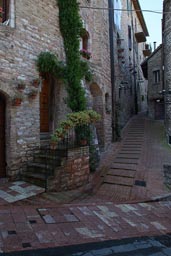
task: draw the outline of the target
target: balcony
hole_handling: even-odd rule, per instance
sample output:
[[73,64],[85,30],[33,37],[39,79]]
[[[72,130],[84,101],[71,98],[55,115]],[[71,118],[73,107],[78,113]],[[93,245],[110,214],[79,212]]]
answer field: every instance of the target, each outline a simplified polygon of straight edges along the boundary
[[136,34],[135,32],[135,36],[137,43],[147,42],[146,41],[146,37],[144,33],[145,32],[137,32]]
[[152,51],[151,46],[149,44],[145,44],[145,50],[144,48],[143,53],[145,57],[149,57],[151,55]]

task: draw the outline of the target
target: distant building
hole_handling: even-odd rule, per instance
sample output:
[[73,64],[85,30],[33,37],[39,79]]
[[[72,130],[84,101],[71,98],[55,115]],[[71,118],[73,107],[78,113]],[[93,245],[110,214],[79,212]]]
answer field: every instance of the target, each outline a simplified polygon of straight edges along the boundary
[[147,93],[148,99],[148,114],[150,118],[155,119],[164,119],[164,109],[163,84],[163,80],[162,59],[162,53],[163,49],[161,44],[157,49],[155,49],[153,53],[141,64],[142,68],[144,75],[144,76],[148,81],[148,95]]
[[168,141],[171,145],[171,14],[170,16],[171,8],[171,1],[169,0],[164,0],[163,5],[163,52],[163,58],[164,74],[164,78],[165,106],[165,118],[166,132],[168,140]]
[[[113,84],[115,108],[115,124],[119,131],[123,128],[131,116],[136,113],[144,111],[147,111],[147,83],[143,75],[141,68],[141,64],[149,53],[149,49],[146,43],[146,39],[149,35],[140,5],[138,0],[117,0],[113,1],[110,1],[110,7],[116,9],[122,9],[114,11],[113,20],[114,25],[111,25],[111,31],[110,36],[114,38],[111,42],[113,49],[113,57],[114,55],[113,64],[113,69],[111,68],[113,75],[114,80]],[[112,24],[112,17],[109,23]]]

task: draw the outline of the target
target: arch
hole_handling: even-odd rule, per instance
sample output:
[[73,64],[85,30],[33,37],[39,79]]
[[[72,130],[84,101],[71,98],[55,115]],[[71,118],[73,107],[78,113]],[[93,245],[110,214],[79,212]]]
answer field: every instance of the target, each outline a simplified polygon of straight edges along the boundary
[[88,31],[85,30],[84,33],[81,38],[82,38],[82,49],[87,50],[88,50],[89,46],[89,39],[90,37]]
[[104,147],[104,127],[103,118],[104,114],[103,99],[102,92],[98,84],[94,83],[93,82],[90,86],[90,91],[92,96],[93,110],[94,110],[100,114],[102,118],[101,119],[99,122],[97,122],[95,126],[96,126],[97,135],[99,144],[99,146]]
[[6,160],[5,147],[6,143],[5,138],[5,120],[6,104],[6,100],[5,96],[1,91],[0,94],[0,178],[4,178],[6,175]]
[[109,93],[105,93],[105,109],[107,114],[110,114],[111,110],[110,109],[111,104],[110,103],[110,98]]

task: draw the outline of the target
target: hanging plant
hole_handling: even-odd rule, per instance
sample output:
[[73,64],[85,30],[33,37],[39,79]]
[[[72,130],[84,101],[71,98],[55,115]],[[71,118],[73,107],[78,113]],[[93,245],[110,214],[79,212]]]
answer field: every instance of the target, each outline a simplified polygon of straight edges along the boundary
[[36,61],[36,65],[38,70],[40,74],[43,78],[47,75],[45,74],[50,74],[58,78],[63,79],[65,78],[66,68],[63,62],[58,60],[57,56],[54,54],[50,52],[41,52],[38,57]]
[[11,99],[12,100],[12,104],[13,106],[17,106],[21,105],[22,99],[23,101],[23,95],[21,93],[17,92],[16,92]]

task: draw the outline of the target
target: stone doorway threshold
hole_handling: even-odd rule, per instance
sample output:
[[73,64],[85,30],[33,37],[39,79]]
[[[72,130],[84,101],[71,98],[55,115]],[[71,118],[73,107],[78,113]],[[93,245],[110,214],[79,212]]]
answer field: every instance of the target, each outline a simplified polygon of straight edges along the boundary
[[23,181],[7,182],[1,182],[1,179],[0,182],[0,205],[4,204],[5,203],[13,203],[39,194],[45,192],[45,189],[28,183]]

